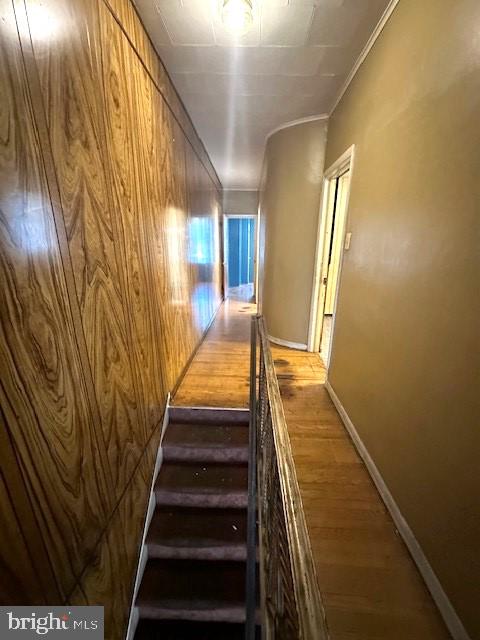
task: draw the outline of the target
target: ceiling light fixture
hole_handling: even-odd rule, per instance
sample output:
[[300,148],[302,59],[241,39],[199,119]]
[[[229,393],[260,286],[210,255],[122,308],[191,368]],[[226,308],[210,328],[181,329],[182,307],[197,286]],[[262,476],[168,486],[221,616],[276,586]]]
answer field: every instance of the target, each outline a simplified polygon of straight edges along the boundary
[[246,33],[252,25],[253,21],[253,0],[222,0],[222,20],[226,28],[235,35],[242,35]]

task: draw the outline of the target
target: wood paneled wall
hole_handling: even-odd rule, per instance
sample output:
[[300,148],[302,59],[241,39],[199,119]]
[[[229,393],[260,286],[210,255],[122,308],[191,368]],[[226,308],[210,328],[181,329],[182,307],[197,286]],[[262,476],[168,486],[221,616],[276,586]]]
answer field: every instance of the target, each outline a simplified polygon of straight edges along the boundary
[[1,404],[0,495],[2,519],[0,577],[2,603],[104,603],[108,638],[123,638],[146,505],[167,393],[173,388],[221,302],[220,221],[221,186],[203,146],[129,0],[0,0],[0,266],[2,297],[0,311]]

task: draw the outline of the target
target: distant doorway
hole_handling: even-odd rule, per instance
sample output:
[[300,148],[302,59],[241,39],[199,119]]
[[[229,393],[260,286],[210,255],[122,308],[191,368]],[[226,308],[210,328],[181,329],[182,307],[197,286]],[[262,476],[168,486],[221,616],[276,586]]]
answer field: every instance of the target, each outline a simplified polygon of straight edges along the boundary
[[334,336],[334,331],[337,297],[340,280],[343,252],[349,248],[350,234],[346,234],[348,205],[350,189],[350,183],[353,161],[353,148],[350,148],[325,174],[323,187],[319,226],[319,234],[317,248],[317,255],[316,274],[312,296],[312,304],[309,343],[309,351],[319,351],[327,369],[330,361]]
[[256,221],[255,216],[245,215],[239,216],[225,215],[225,285],[226,297],[252,302],[255,297],[255,271],[256,239],[255,227]]

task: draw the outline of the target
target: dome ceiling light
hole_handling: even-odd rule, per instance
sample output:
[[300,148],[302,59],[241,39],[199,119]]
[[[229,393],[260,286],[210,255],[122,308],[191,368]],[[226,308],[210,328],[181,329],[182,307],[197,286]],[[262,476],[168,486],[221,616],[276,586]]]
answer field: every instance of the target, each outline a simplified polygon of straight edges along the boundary
[[233,34],[238,36],[243,35],[249,30],[253,23],[253,0],[222,0],[222,6],[221,15],[223,23],[227,30]]

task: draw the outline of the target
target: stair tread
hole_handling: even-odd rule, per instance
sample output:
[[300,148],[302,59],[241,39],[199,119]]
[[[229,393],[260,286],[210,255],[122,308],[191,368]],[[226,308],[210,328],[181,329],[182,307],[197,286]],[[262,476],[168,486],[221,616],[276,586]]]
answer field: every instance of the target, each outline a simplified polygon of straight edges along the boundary
[[136,602],[142,617],[161,617],[175,611],[184,616],[191,612],[199,611],[214,619],[218,619],[218,615],[223,609],[228,613],[233,611],[236,617],[244,608],[245,582],[245,563],[232,561],[162,560],[148,558]]
[[169,420],[170,424],[180,423],[185,424],[213,424],[242,425],[247,426],[249,423],[249,413],[248,409],[235,409],[207,407],[183,407],[171,406],[169,413]]
[[248,446],[248,430],[247,426],[240,424],[227,425],[223,424],[204,424],[170,423],[165,434],[163,445],[178,444],[185,446],[218,446],[220,447],[228,445],[233,446]]
[[190,463],[173,462],[165,461],[162,467],[155,484],[155,492],[166,491],[192,493],[243,493],[247,491],[248,483],[248,469],[246,465],[226,464],[204,464],[196,462]]
[[246,510],[236,509],[214,509],[207,511],[195,508],[185,509],[186,508],[170,509],[160,508],[155,510],[147,535],[147,544],[151,543],[174,544],[180,546],[209,546],[245,543],[246,539],[247,515]]
[[198,462],[170,462],[166,461],[162,466],[160,473],[155,484],[155,494],[158,505],[212,508],[246,508],[248,500],[248,470],[245,464],[218,464]]
[[175,423],[168,426],[162,445],[164,460],[187,460],[229,462],[246,462],[248,458],[248,429],[245,425],[237,424],[233,425],[213,424],[208,425],[202,424],[193,424]]

